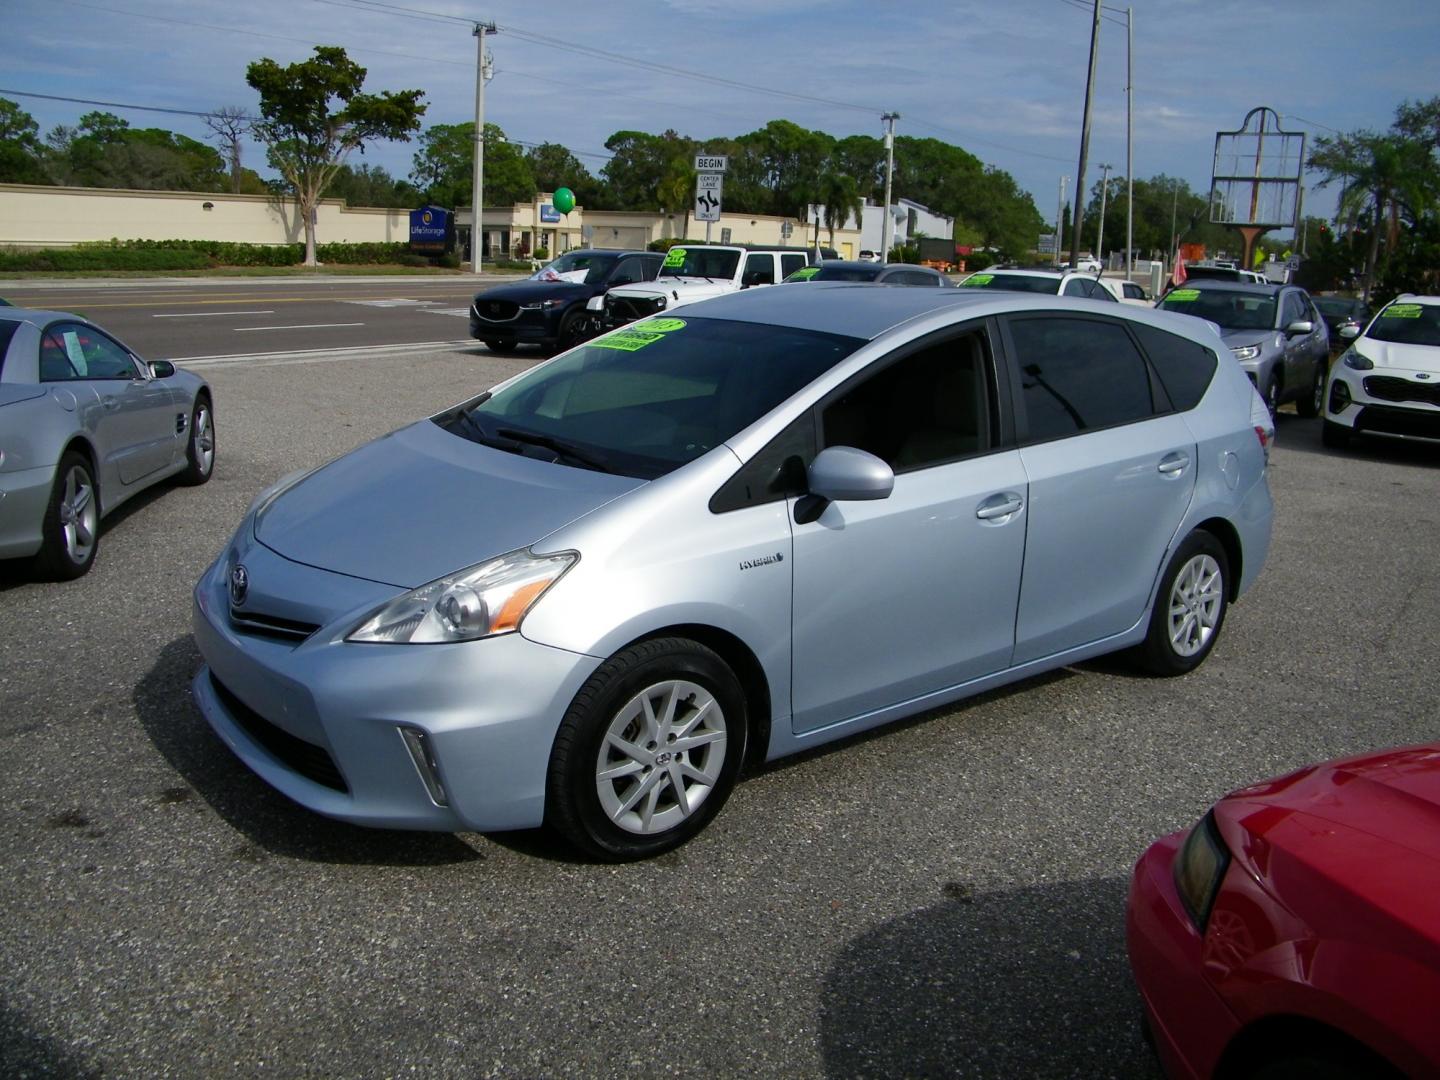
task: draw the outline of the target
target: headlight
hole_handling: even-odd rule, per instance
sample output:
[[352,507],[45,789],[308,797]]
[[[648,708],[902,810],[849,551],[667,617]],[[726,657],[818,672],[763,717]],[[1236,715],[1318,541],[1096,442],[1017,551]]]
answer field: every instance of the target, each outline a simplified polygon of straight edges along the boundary
[[1231,858],[1215,824],[1212,810],[1195,826],[1177,854],[1173,867],[1174,879],[1180,899],[1200,933],[1204,933],[1215,899]]
[[1261,354],[1261,345],[1250,345],[1231,349],[1232,353],[1238,361],[1244,362],[1256,359]]
[[552,298],[530,303],[523,303],[518,305],[520,310],[547,310],[562,306],[567,302],[565,300]]
[[515,631],[526,613],[579,558],[576,552],[537,556],[518,550],[426,584],[386,603],[347,637],[347,641],[370,643],[448,643],[474,640]]
[[605,298],[604,294],[598,294],[588,300],[585,306],[587,311],[600,311],[604,309]]
[[1343,363],[1350,368],[1363,371],[1373,369],[1374,365],[1372,360],[1362,354],[1352,347],[1345,352],[1342,358]]

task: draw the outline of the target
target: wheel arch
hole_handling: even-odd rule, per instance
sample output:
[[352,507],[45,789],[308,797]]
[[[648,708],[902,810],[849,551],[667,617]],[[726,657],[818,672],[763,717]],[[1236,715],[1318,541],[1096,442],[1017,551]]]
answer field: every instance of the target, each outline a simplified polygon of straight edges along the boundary
[[1227,600],[1233,602],[1238,598],[1240,582],[1243,575],[1243,549],[1238,532],[1232,523],[1221,517],[1211,517],[1197,524],[1195,530],[1208,532],[1217,540],[1225,551],[1228,565]]
[[1297,1014],[1270,1015],[1251,1023],[1234,1036],[1224,1049],[1213,1073],[1215,1080],[1243,1080],[1258,1066],[1299,1050],[1319,1050],[1326,1055],[1364,1068],[1364,1075],[1380,1080],[1401,1080],[1402,1074],[1393,1064],[1362,1042],[1325,1022]]

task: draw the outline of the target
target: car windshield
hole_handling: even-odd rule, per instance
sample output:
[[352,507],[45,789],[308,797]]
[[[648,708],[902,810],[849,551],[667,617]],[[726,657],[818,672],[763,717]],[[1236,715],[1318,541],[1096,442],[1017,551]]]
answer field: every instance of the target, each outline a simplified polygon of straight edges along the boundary
[[1228,330],[1260,330],[1273,329],[1275,325],[1275,301],[1273,297],[1257,293],[1228,290],[1179,287],[1167,294],[1159,305],[1161,309],[1190,315],[1209,320]]
[[754,422],[860,347],[864,340],[780,326],[712,319],[667,317],[640,321],[603,336],[525,374],[499,391],[435,419],[455,435],[522,453],[537,446],[550,451],[558,461],[646,479],[656,478],[706,453]]
[[876,264],[870,267],[819,267],[816,273],[810,276],[810,280],[819,281],[840,281],[859,282],[872,281],[877,278],[884,269],[882,265]]
[[959,283],[962,288],[985,288],[1055,295],[1059,293],[1061,279],[1057,277],[1020,275],[995,272],[976,273]]
[[695,276],[715,278],[733,278],[740,259],[740,252],[732,250],[672,247],[667,253],[659,276]]
[[1394,302],[1382,310],[1366,331],[1365,337],[1377,340],[1410,345],[1440,346],[1440,305],[1399,302]]
[[1359,316],[1362,306],[1362,301],[1344,298],[1318,297],[1313,299],[1316,307],[1326,319],[1341,319]]
[[574,282],[582,281],[591,284],[599,283],[607,276],[616,259],[615,255],[581,251],[568,253],[555,260],[531,277],[536,280],[553,280],[557,277]]

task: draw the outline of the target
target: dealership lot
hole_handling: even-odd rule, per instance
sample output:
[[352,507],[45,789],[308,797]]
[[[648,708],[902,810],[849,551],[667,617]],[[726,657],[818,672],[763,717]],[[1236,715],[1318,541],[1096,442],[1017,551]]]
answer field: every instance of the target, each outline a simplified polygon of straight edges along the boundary
[[[0,566],[0,857],[6,867],[0,948],[0,1072],[24,1074],[185,1075],[779,1075],[1154,1076],[1136,1025],[1139,1003],[1126,969],[1121,918],[1129,865],[1154,835],[1187,825],[1224,790],[1317,758],[1437,737],[1432,648],[1439,635],[1440,449],[1367,445],[1343,456],[1321,449],[1318,423],[1282,413],[1270,479],[1277,505],[1274,545],[1260,584],[1230,613],[1217,651],[1199,671],[1179,681],[1142,680],[1110,661],[1067,670],[754,773],[697,841],[656,861],[616,867],[587,864],[542,834],[463,836],[371,832],[302,812],[255,778],[207,730],[188,698],[199,657],[189,636],[189,589],[262,486],[477,391],[533,362],[534,354],[497,358],[476,344],[377,353],[270,356],[197,365],[215,387],[220,450],[214,480],[203,488],[160,487],[108,519],[95,572],[66,586],[38,583]],[[141,340],[114,325],[149,356],[186,354]]]

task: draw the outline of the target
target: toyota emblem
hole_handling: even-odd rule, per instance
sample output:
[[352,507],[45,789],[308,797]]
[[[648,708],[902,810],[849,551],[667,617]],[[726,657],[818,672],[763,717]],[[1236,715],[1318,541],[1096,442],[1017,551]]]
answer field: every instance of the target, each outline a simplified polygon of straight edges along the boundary
[[229,577],[229,595],[232,603],[238,606],[243,604],[248,593],[248,573],[244,565],[238,564],[232,568]]

